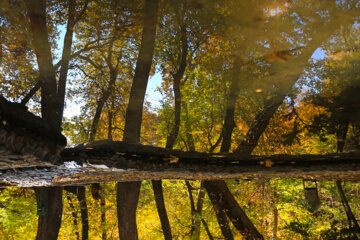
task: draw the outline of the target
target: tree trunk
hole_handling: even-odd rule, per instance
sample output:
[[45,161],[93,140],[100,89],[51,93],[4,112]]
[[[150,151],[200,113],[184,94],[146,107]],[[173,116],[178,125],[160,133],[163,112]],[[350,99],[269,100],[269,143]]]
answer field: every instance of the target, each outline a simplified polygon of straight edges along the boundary
[[222,132],[222,142],[220,150],[220,152],[229,152],[231,144],[231,138],[233,130],[235,126],[234,117],[235,113],[235,109],[236,103],[240,89],[239,82],[240,84],[240,78],[239,80],[241,69],[240,61],[239,57],[236,57],[233,64],[233,74],[230,89],[229,95],[226,106],[226,110],[224,122]]
[[92,122],[89,140],[91,142],[95,141],[96,134],[101,114],[104,106],[107,101],[113,92],[115,85],[116,80],[118,75],[116,70],[110,70],[110,80],[108,86],[104,91],[99,99],[98,99],[94,117]]
[[[141,124],[142,120],[143,104],[147,85],[152,62],[158,16],[158,10],[159,0],[146,0],[144,10],[143,27],[142,38],[133,81],[130,93],[129,101],[126,113],[123,141],[131,143],[139,143],[140,141]],[[136,221],[136,209],[140,190],[141,182],[117,183],[117,209],[119,232],[120,240],[134,240],[138,239]]]
[[158,17],[158,10],[159,0],[145,0],[142,38],[139,53],[137,60],[134,78],[131,89],[129,102],[126,113],[124,135],[124,141],[134,143],[139,143],[142,118],[142,114],[144,99],[148,81],[150,69],[151,69],[153,54],[156,32],[156,28]]
[[78,227],[77,216],[75,207],[72,202],[71,196],[69,195],[67,195],[67,199],[70,207],[71,209],[71,214],[73,218],[73,222],[75,234],[76,236],[76,240],[79,240],[80,238],[79,230]]
[[[56,97],[57,88],[56,84],[55,71],[52,64],[52,59],[50,45],[48,41],[48,35],[46,23],[46,1],[26,0],[25,2],[30,20],[30,25],[33,36],[33,42],[37,59],[40,74],[39,78],[40,86],[42,87],[41,104],[42,117],[46,123],[54,129],[54,132],[60,133],[60,126],[56,122],[58,115],[56,111],[57,102]],[[57,239],[61,223],[63,203],[62,198],[62,187],[43,187],[41,188],[34,188],[38,207],[38,216],[39,214],[36,240],[49,239],[47,240]]]
[[167,240],[171,240],[172,236],[171,229],[166,210],[164,201],[162,185],[161,180],[152,180],[152,184],[155,198],[156,205],[160,220],[163,231],[164,239]]
[[202,222],[208,236],[209,240],[214,240],[213,236],[212,236],[210,231],[208,225],[204,219],[202,219]]
[[[360,233],[360,228],[358,223],[351,209],[344,192],[341,183],[341,181],[336,181],[336,186],[341,199],[341,201],[348,219],[350,229],[354,229],[357,233]],[[348,130],[349,122],[347,121],[346,123],[342,124],[339,125],[337,133],[337,152],[343,152],[343,149],[345,145],[345,142]]]
[[227,187],[224,181],[205,181],[204,186],[208,193],[210,199],[220,206],[220,208],[224,210],[235,227],[246,239],[264,239],[263,237],[254,226],[243,210],[241,209],[231,193]]
[[186,103],[183,104],[185,115],[185,124],[186,140],[187,140],[186,142],[188,150],[189,151],[195,151],[195,145],[193,136],[191,132],[191,124],[189,118],[188,110],[187,105]]
[[47,122],[55,129],[60,132],[60,126],[56,120],[59,116],[59,102],[57,98],[57,85],[54,67],[52,63],[52,57],[50,45],[48,39],[49,39],[46,21],[46,0],[25,0],[25,2],[30,20],[30,26],[33,37],[33,43],[38,64],[39,72],[40,73],[39,80],[42,86],[41,97],[41,108],[42,118]]
[[88,220],[88,213],[86,200],[86,196],[85,187],[83,186],[78,186],[77,189],[77,193],[76,195],[78,200],[80,204],[81,217],[82,225],[82,240],[87,240],[88,238],[89,225]]
[[173,76],[173,80],[174,82],[173,87],[175,102],[175,109],[174,124],[172,129],[168,137],[167,136],[166,148],[171,149],[173,148],[175,142],[178,135],[180,125],[181,107],[181,95],[180,88],[181,80],[183,77],[186,68],[187,62],[188,44],[186,32],[186,27],[182,25],[181,28],[181,43],[182,43],[180,63],[179,67],[176,72]]
[[66,33],[64,39],[63,51],[62,53],[60,73],[58,84],[58,99],[59,103],[58,110],[58,117],[56,120],[56,125],[61,126],[64,108],[65,101],[66,87],[66,83],[71,53],[71,49],[73,38],[73,31],[75,23],[75,12],[76,0],[68,0],[68,20],[66,29]]
[[[284,100],[287,94],[289,94],[293,86],[298,79],[307,64],[308,60],[316,48],[316,46],[313,44],[306,49],[302,55],[288,62],[282,63],[274,63],[273,69],[282,68],[286,67],[287,65],[291,66],[290,63],[296,60],[298,62],[293,69],[293,71],[286,73],[282,76],[274,76],[283,78],[285,81],[273,95],[271,98],[264,103],[264,107],[256,116],[246,135],[235,151],[238,153],[250,154],[256,146],[260,137],[267,127],[271,118],[281,104]],[[245,214],[242,214],[242,210],[237,204],[235,200],[227,188],[225,182],[216,181],[214,182],[208,182],[209,184],[207,190],[209,195],[210,194],[209,190],[218,191],[224,199],[228,200],[227,204],[234,204],[239,210],[237,220],[238,220],[236,228],[242,233],[249,234],[256,238],[259,237],[263,238],[252,224]],[[231,133],[223,137],[223,142],[222,146],[224,150],[229,149],[231,140]],[[228,120],[227,122],[231,128],[231,119],[234,115],[233,111],[226,111]],[[242,229],[241,223],[246,227],[247,223],[253,227],[249,227],[244,233]],[[317,36],[316,40],[312,40],[315,41],[324,36]],[[232,104],[230,109],[235,108]],[[228,215],[230,219],[234,218]],[[235,102],[229,102],[230,103],[235,104]],[[246,233],[247,230],[251,232]],[[229,198],[225,198],[226,195]],[[242,223],[240,221],[246,221]],[[227,213],[229,213],[228,209]]]
[[39,215],[38,220],[38,224],[36,240],[56,240],[58,236],[59,231],[61,224],[62,211],[63,207],[62,194],[62,187],[43,187],[41,188],[35,188],[35,192],[38,206],[38,213]]
[[[175,102],[175,107],[174,124],[172,129],[168,137],[167,136],[166,147],[168,149],[172,149],[174,145],[178,135],[180,125],[181,107],[181,99],[180,84],[184,74],[186,68],[188,47],[187,41],[186,30],[185,26],[181,25],[181,41],[182,45],[181,52],[180,65],[177,71],[173,76],[173,80],[174,82],[173,86]],[[154,180],[152,182],[155,198],[157,208],[161,222],[162,227],[165,240],[169,240],[172,239],[171,229],[167,214],[165,205],[164,200],[162,187],[161,180],[158,181]]]
[[117,211],[118,218],[118,222],[119,234],[120,240],[137,240],[138,238],[136,223],[136,210],[140,192],[141,181],[137,181],[135,182],[118,182],[116,186]]
[[104,194],[102,192],[100,200],[101,217],[101,226],[102,236],[102,240],[106,240],[107,238],[106,220],[106,207],[105,209],[106,202]]
[[205,190],[203,186],[203,181],[201,181],[197,196],[196,206],[195,210],[195,214],[193,217],[194,221],[193,222],[193,230],[192,239],[194,240],[198,240],[200,239],[201,227],[201,223],[203,219],[202,214],[204,198],[205,194]]
[[[240,90],[240,82],[241,62],[238,56],[234,59],[233,68],[233,73],[228,100],[226,106],[226,110],[223,128],[221,133],[222,137],[222,142],[220,152],[229,152],[231,144],[231,138],[233,130],[235,126],[234,117],[237,98]],[[229,228],[227,219],[226,218],[226,214],[229,210],[222,207],[219,201],[224,201],[224,196],[228,191],[222,193],[222,189],[218,188],[219,184],[210,182],[206,185],[208,186],[207,191],[212,203],[216,205],[217,211],[222,214],[218,218],[219,223],[220,227],[225,226],[222,232],[226,234],[226,238],[233,239],[232,233]],[[228,197],[232,203],[236,204],[238,209],[240,209],[239,213],[243,214],[238,217],[238,221],[246,221],[240,224],[245,225],[252,225],[252,224],[231,194]],[[253,227],[248,229],[251,230],[256,229],[253,235],[257,236],[259,234],[255,227]],[[222,182],[223,189],[227,188],[225,182]],[[238,230],[243,234],[244,230]],[[209,189],[212,187],[217,189]],[[213,191],[219,191],[216,193]],[[231,217],[228,215],[229,219]]]
[[111,106],[111,110],[109,107],[108,112],[108,135],[107,133],[108,137],[106,137],[110,140],[112,140],[113,139],[112,134],[113,128],[112,123],[113,125],[112,121],[113,123],[113,103]]
[[217,221],[221,230],[223,236],[225,240],[232,240],[234,239],[233,234],[229,225],[229,223],[228,219],[226,215],[225,209],[221,206],[220,202],[222,198],[221,193],[215,194],[214,194],[212,190],[208,191],[208,190],[205,183],[204,186],[207,191],[209,197],[211,201],[216,215]]
[[348,219],[349,224],[349,228],[354,230],[358,233],[360,233],[360,228],[358,223],[349,205],[346,197],[342,187],[340,181],[336,181],[336,186],[338,191],[344,208]]
[[273,225],[272,240],[276,240],[277,238],[278,222],[278,210],[275,203],[274,202],[273,211]]

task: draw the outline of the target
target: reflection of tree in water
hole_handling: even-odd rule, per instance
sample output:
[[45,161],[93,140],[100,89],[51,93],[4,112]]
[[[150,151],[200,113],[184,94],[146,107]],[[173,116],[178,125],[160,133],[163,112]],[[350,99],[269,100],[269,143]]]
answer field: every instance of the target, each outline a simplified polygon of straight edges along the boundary
[[[348,172],[356,166],[357,154],[340,155],[340,159],[316,156],[324,160],[294,160],[286,154],[279,160],[274,156],[261,158],[253,161],[241,160],[233,166],[222,159],[235,160],[226,152],[267,154],[284,153],[288,154],[327,153],[334,151],[336,141],[340,153],[349,140],[356,141],[358,127],[357,114],[358,48],[358,10],[357,1],[300,1],[296,2],[276,1],[223,1],[219,2],[181,1],[160,2],[155,0],[129,2],[99,1],[5,1],[0,4],[1,18],[1,100],[1,167],[19,168],[14,172],[4,171],[3,185],[8,183],[30,170],[30,179],[37,170],[40,174],[73,170],[60,170],[64,160],[75,160],[79,165],[85,162],[89,170],[98,174],[83,174],[80,166],[77,170],[79,182],[93,183],[112,180],[101,168],[111,167],[137,169],[142,171],[125,170],[126,181],[115,184],[92,184],[92,190],[101,185],[99,203],[90,198],[83,186],[67,187],[63,224],[60,228],[63,205],[63,187],[43,187],[35,189],[36,200],[41,211],[38,220],[37,239],[49,239],[64,238],[69,228],[77,222],[77,208],[81,213],[82,235],[75,225],[74,237],[91,238],[95,210],[92,205],[100,204],[101,223],[98,227],[103,239],[117,236],[114,214],[117,214],[119,237],[125,239],[146,238],[142,221],[138,232],[136,217],[137,208],[145,212],[152,195],[148,192],[149,183],[129,180],[160,179],[173,168],[188,174],[188,178],[207,180],[200,184],[187,182],[186,189],[179,183],[174,184],[168,181],[153,182],[156,204],[160,219],[157,229],[167,239],[188,237],[199,239],[203,232],[210,240],[221,236],[232,240],[239,233],[247,239],[263,239],[271,234],[273,238],[295,238],[314,239],[343,233],[328,230],[339,226],[345,230],[343,215],[334,211],[341,200],[333,200],[335,194],[332,186],[325,182],[320,182],[319,197],[332,200],[323,202],[317,214],[310,215],[300,203],[290,208],[285,205],[294,199],[299,202],[301,183],[284,180],[272,180],[268,182],[242,181],[238,185],[220,180],[221,176],[217,171],[238,172],[238,176],[248,177],[241,169],[253,170],[253,177],[277,176],[287,168],[289,176],[341,180],[357,179],[358,172]],[[153,110],[144,99],[149,76],[156,72],[162,73],[163,81],[160,89],[163,99],[159,108]],[[338,182],[337,186],[348,217],[352,237],[358,232],[356,220],[348,202],[355,203],[359,200],[351,194],[355,185],[345,186],[345,194]],[[80,99],[85,103],[80,115],[72,119],[63,119],[65,97]],[[119,143],[85,145],[60,151],[65,144],[61,131],[74,143],[103,139],[124,140]],[[187,194],[190,198],[191,208],[181,218],[167,202],[175,201],[183,206]],[[320,47],[326,51],[328,57],[316,62],[309,61],[314,51]],[[339,219],[339,225],[331,218],[322,233],[319,224],[331,213]],[[216,155],[177,152],[170,149],[224,153]],[[64,176],[46,174],[53,183],[60,183]],[[58,50],[59,31],[64,31],[63,50]],[[11,236],[12,229],[0,222],[4,236]],[[41,119],[26,112],[25,103],[33,113],[41,114]],[[0,203],[9,206],[16,203],[15,198]],[[292,221],[288,214],[296,210],[297,220]],[[293,131],[295,141],[283,141]],[[162,148],[143,147],[137,143],[166,147]],[[238,192],[239,188],[252,194],[253,198]],[[69,223],[66,218],[69,207],[73,221]],[[18,190],[4,190],[1,196],[14,193]],[[215,173],[212,178],[203,177],[206,171]],[[201,195],[202,186],[206,189],[209,199]],[[108,210],[107,206],[116,202],[117,209]],[[199,195],[195,202],[192,190],[197,190]],[[173,187],[182,198],[170,192]],[[109,146],[122,145],[121,151]],[[21,104],[9,103],[5,98],[12,100]],[[212,223],[216,217],[220,227]],[[154,172],[151,167],[164,171]],[[113,180],[124,180],[117,176]],[[115,187],[116,194],[110,194]],[[271,196],[267,202],[265,196]]]

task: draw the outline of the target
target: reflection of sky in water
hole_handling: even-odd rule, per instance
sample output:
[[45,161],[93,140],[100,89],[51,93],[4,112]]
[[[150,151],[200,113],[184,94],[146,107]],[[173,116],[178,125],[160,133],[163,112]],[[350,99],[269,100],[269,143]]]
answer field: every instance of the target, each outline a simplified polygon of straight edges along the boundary
[[[160,93],[156,91],[157,87],[160,87],[161,85],[162,78],[160,73],[155,73],[154,75],[149,78],[145,101],[149,101],[151,103],[151,107],[153,108],[160,107],[160,101],[162,97]],[[68,99],[67,98],[64,113],[64,117],[69,118],[80,115],[81,109],[81,107],[85,104],[75,102]],[[65,25],[60,25],[59,28],[59,33],[60,31],[59,38],[57,43],[58,45],[58,49],[55,53],[54,59],[54,63],[58,63],[56,62],[61,58],[66,27]]]
[[311,55],[312,60],[316,61],[315,62],[323,59],[327,57],[326,52],[321,48],[317,48],[314,52],[312,56]]

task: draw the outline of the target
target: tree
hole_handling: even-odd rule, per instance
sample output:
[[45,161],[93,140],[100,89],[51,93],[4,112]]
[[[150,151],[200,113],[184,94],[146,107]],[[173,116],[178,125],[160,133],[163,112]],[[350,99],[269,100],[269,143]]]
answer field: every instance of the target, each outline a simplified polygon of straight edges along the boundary
[[[357,68],[358,10],[357,1],[322,1],[316,0],[304,2],[268,1],[177,2],[163,3],[153,0],[117,3],[113,1],[65,1],[37,2],[28,0],[24,3],[6,1],[0,4],[4,17],[0,17],[1,28],[10,33],[1,32],[0,58],[7,60],[0,63],[1,93],[19,104],[0,98],[0,129],[1,165],[6,168],[15,163],[20,172],[12,176],[11,170],[4,170],[4,183],[24,184],[24,173],[35,174],[34,167],[46,167],[46,176],[34,177],[31,184],[41,186],[46,182],[57,187],[36,189],[40,213],[46,213],[46,205],[56,221],[51,224],[46,220],[51,215],[39,216],[38,239],[57,237],[60,226],[60,211],[63,199],[61,186],[71,183],[84,183],[113,180],[123,181],[180,177],[188,179],[211,180],[234,177],[265,178],[277,176],[313,177],[319,179],[357,180],[357,173],[347,171],[358,165],[358,154],[295,156],[288,155],[249,156],[253,151],[259,154],[307,152],[305,147],[285,146],[294,140],[311,145],[319,152],[329,152],[337,141],[338,149],[343,148],[345,139],[356,142],[358,127]],[[190,201],[189,214],[189,234],[196,239],[203,228],[210,238],[222,230],[225,238],[233,239],[233,227],[247,238],[261,238],[267,235],[265,221],[254,221],[254,214],[259,208],[247,205],[229,181],[203,181],[210,199],[204,199],[204,193],[200,191],[197,205],[193,198],[190,182],[186,185]],[[141,182],[118,182],[117,187],[118,226],[120,238],[137,239],[136,213]],[[72,141],[82,141],[89,136],[91,140],[106,138],[119,140],[123,131],[123,142],[101,141],[59,151],[64,146],[61,132],[66,89],[69,97],[87,99],[81,115],[64,125],[65,132],[72,134]],[[161,92],[164,97],[161,107],[153,111],[144,101],[149,75],[160,70],[163,77]],[[174,232],[165,214],[164,193],[161,182],[154,182],[154,189],[165,235],[168,240]],[[287,221],[286,229],[310,238],[309,221]],[[207,225],[209,210],[200,218],[204,201],[207,208],[211,200],[221,229],[215,230]],[[56,39],[66,24],[63,54],[56,50]],[[309,63],[310,58],[320,48],[327,50],[327,59]],[[64,169],[59,165],[70,160],[77,162],[76,169]],[[351,225],[356,225],[345,202],[348,192],[341,194]],[[320,149],[319,136],[333,141]],[[86,198],[84,193],[78,207],[84,215]],[[139,145],[139,142],[166,146],[166,149]],[[25,104],[34,113],[41,111],[41,119],[28,112]],[[66,207],[75,213],[75,201]],[[285,227],[279,210],[279,228]],[[311,86],[311,90],[301,89],[301,84]],[[127,169],[124,171],[109,171],[113,168]],[[183,150],[211,152],[207,153],[178,151]],[[352,135],[346,139],[346,131],[352,131]],[[61,59],[55,64],[56,55],[61,55]],[[88,225],[83,218],[83,231]],[[103,237],[111,236],[104,229]],[[133,80],[129,96],[130,82],[128,78]],[[72,51],[73,32],[75,45]],[[315,109],[319,109],[322,113],[317,115]],[[52,204],[46,202],[54,197]],[[99,171],[99,164],[105,168]],[[311,101],[310,107],[304,104]],[[104,200],[103,207],[109,202]]]
[[[158,16],[158,0],[147,0],[144,7],[143,26],[142,39],[139,52],[138,59],[136,64],[135,73],[131,89],[129,102],[126,113],[123,141],[133,143],[139,143],[144,99],[150,70],[152,62],[153,53],[156,31],[156,27]],[[121,239],[137,239],[136,216],[136,210],[139,194],[141,182],[130,182],[126,183],[118,183],[116,187],[117,189],[117,201],[119,234]]]

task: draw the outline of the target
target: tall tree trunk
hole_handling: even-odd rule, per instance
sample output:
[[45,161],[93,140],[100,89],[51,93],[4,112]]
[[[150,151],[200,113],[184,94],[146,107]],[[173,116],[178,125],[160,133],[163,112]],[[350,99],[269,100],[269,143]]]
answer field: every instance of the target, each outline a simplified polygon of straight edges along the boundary
[[80,205],[81,216],[82,226],[82,240],[87,240],[88,238],[89,225],[88,222],[88,213],[86,199],[86,194],[85,190],[86,190],[84,186],[78,186],[77,189],[77,193],[76,195]]
[[187,144],[188,151],[195,151],[195,145],[194,140],[191,129],[191,124],[189,118],[188,108],[186,103],[184,103],[183,106],[185,114],[185,128]]
[[[358,222],[355,217],[351,209],[341,184],[341,181],[336,181],[336,186],[341,199],[342,204],[344,208],[346,215],[348,219],[350,229],[354,229],[357,233],[360,233],[360,228]],[[337,132],[337,152],[343,152],[343,148],[344,148],[349,125],[349,124],[348,120],[347,122],[339,125]]]
[[193,232],[192,239],[194,240],[198,240],[200,239],[201,227],[201,223],[203,219],[202,215],[203,205],[205,194],[205,190],[203,186],[203,181],[201,181],[198,192],[197,197],[195,212],[194,220],[193,225]]
[[[133,81],[130,93],[129,103],[127,108],[125,122],[123,141],[131,143],[140,143],[140,135],[142,118],[143,104],[150,71],[152,62],[154,46],[156,34],[156,28],[158,17],[158,10],[159,0],[146,0],[144,10],[143,27],[142,38]],[[121,240],[134,240],[138,239],[136,220],[136,209],[140,190],[141,182],[136,182],[118,183],[116,187],[117,191],[117,208],[119,235]]]
[[137,240],[138,238],[136,223],[136,210],[140,192],[141,181],[137,181],[135,182],[118,182],[116,186],[117,211],[118,218],[118,222],[119,234],[120,240]]
[[107,101],[113,92],[114,89],[117,76],[117,71],[113,70],[115,71],[110,71],[110,80],[108,86],[104,91],[99,99],[98,99],[94,117],[92,123],[90,132],[89,141],[91,142],[95,140],[97,130],[101,114],[104,106]]
[[108,132],[107,136],[108,134],[108,139],[111,140],[113,140],[112,134],[113,128],[112,123],[113,125],[112,121],[113,123],[113,104],[111,104],[111,109],[108,109]]
[[52,59],[51,48],[48,39],[49,39],[46,22],[46,0],[25,0],[25,2],[30,20],[30,25],[33,36],[33,43],[40,73],[39,80],[42,88],[41,95],[41,107],[42,117],[49,120],[49,124],[55,129],[60,131],[62,120],[64,107],[66,83],[69,63],[71,56],[71,49],[73,38],[73,30],[75,25],[80,19],[86,10],[89,0],[86,0],[83,7],[76,17],[76,4],[75,0],[68,0],[68,18],[62,55],[60,73],[58,85],[56,79],[55,70]]
[[102,93],[101,97],[98,99],[94,117],[92,123],[90,132],[89,141],[91,142],[95,140],[97,130],[100,118],[103,108],[105,104],[113,93],[115,88],[115,85],[118,74],[119,59],[121,59],[121,54],[118,60],[118,62],[114,67],[112,62],[113,54],[113,47],[116,39],[117,33],[116,27],[114,23],[114,25],[113,36],[110,41],[108,46],[107,55],[105,59],[110,75],[110,79],[107,87]]
[[209,240],[214,240],[214,239],[209,229],[208,225],[204,219],[202,219],[202,222],[206,232],[208,236]]
[[217,221],[221,230],[223,236],[225,240],[232,240],[234,239],[233,234],[229,225],[229,223],[225,210],[220,204],[222,197],[220,193],[214,195],[212,191],[208,191],[208,189],[204,186],[207,191],[208,196],[211,201],[216,215]]
[[141,128],[143,104],[152,62],[156,32],[156,28],[158,17],[158,10],[159,0],[146,0],[144,9],[143,30],[141,43],[136,65],[135,73],[130,93],[129,102],[126,113],[124,135],[124,141],[132,143],[138,143],[140,138],[140,132]]
[[62,187],[44,187],[42,188],[34,188],[35,192],[37,201],[39,214],[38,221],[38,226],[37,231],[36,240],[56,240],[58,236],[59,231],[61,224],[62,211],[63,207],[62,194]]
[[59,103],[58,110],[58,117],[56,120],[56,125],[61,126],[64,108],[66,89],[66,83],[71,53],[71,49],[73,38],[73,31],[75,23],[75,7],[76,3],[75,0],[68,0],[68,20],[64,39],[64,43],[61,62],[60,74],[58,84],[58,99]]
[[25,2],[30,20],[30,25],[33,37],[33,43],[38,65],[40,75],[39,80],[42,86],[41,97],[41,108],[42,118],[50,124],[55,129],[60,132],[60,127],[55,120],[58,119],[59,115],[58,109],[59,103],[57,96],[57,85],[54,67],[52,63],[52,57],[50,45],[48,39],[49,39],[46,21],[46,0],[25,0]]
[[[240,90],[240,83],[241,61],[237,55],[233,64],[233,73],[228,100],[226,106],[226,110],[223,128],[221,133],[222,141],[220,152],[229,152],[231,144],[231,138],[233,130],[235,126],[234,117],[237,98]],[[207,190],[209,196],[217,213],[217,217],[220,227],[225,228],[222,231],[225,238],[229,239],[233,239],[232,233],[228,225],[228,221],[226,217],[226,213],[230,210],[223,208],[219,202],[224,197],[221,195],[226,194],[221,192],[221,189],[215,189],[219,192],[216,194],[210,189],[208,189],[211,185],[207,184],[208,186]],[[251,221],[247,217],[238,204],[238,207],[244,215],[238,219],[240,220],[244,220],[247,222],[242,224],[252,225]],[[212,186],[217,186],[215,181]],[[236,202],[232,196],[232,202]],[[255,235],[258,233],[256,229]],[[250,230],[255,229],[255,228],[250,228]],[[225,182],[222,183],[225,184]]]
[[[281,87],[269,100],[265,102],[264,107],[256,116],[254,121],[243,140],[238,146],[235,152],[250,154],[256,146],[260,137],[265,130],[271,118],[275,112],[282,103],[285,97],[290,91],[293,85],[299,77],[314,49],[307,52],[307,54],[301,58],[303,62],[297,65],[297,71],[293,72],[287,76],[286,81]],[[241,225],[248,226],[253,226],[251,222],[242,210],[227,188],[225,182],[221,181],[217,181],[213,182],[209,182],[207,189],[209,196],[211,190],[221,195],[221,199],[227,199],[225,201],[230,201],[225,204],[220,206],[221,209],[225,206],[231,206],[232,204],[236,204],[240,214],[237,218],[237,225],[233,222],[237,229],[242,233],[257,237],[261,236],[255,227],[250,227],[245,231],[253,231],[255,232],[246,233],[241,227]],[[228,143],[224,146],[224,150],[228,150],[225,147],[229,147],[231,140],[231,133],[223,137],[223,142]],[[231,209],[224,209],[228,215],[230,219],[235,219],[229,216]],[[233,112],[229,111],[230,116],[229,121],[233,118]],[[234,109],[236,106],[230,106]],[[235,104],[234,100],[231,104]],[[228,116],[224,117],[228,119]],[[242,211],[244,215],[241,214]]]
[[203,200],[205,195],[205,191],[203,187],[203,180],[200,184],[198,191],[197,200],[195,205],[195,203],[192,193],[193,188],[190,183],[189,181],[185,181],[187,188],[190,201],[191,208],[192,226],[190,235],[191,235],[190,239],[193,240],[199,240],[200,238],[200,231],[201,223],[203,219],[202,216]]
[[157,209],[161,223],[161,224],[163,231],[164,239],[167,240],[171,240],[172,236],[170,224],[165,206],[163,194],[162,184],[161,180],[153,180],[152,183],[155,199]]
[[105,209],[106,202],[104,194],[102,192],[100,200],[101,217],[101,224],[102,236],[102,240],[106,240],[107,238],[106,220],[106,207]]
[[[52,57],[50,45],[48,39],[48,34],[46,22],[46,0],[25,0],[25,2],[30,20],[30,25],[33,37],[33,43],[37,60],[40,75],[39,78],[42,87],[41,96],[41,106],[42,118],[56,131],[60,132],[60,125],[55,121],[59,116],[58,107],[59,103],[57,97],[57,86],[55,74],[55,70],[52,63]],[[37,240],[48,239],[48,240],[57,239],[58,234],[61,224],[62,209],[63,205],[62,198],[62,187],[50,187],[48,188],[35,189],[36,196],[38,205],[44,205],[44,212],[38,218]]]
[[235,109],[236,103],[240,89],[239,83],[240,85],[240,78],[239,80],[241,69],[241,62],[238,56],[236,56],[233,65],[233,74],[230,89],[229,95],[226,106],[226,110],[224,122],[222,132],[222,142],[220,150],[220,152],[229,152],[231,143],[231,137],[233,130],[235,126],[234,116],[235,114]]
[[82,240],[87,240],[88,238],[88,232],[89,228],[88,221],[88,214],[86,201],[85,188],[84,186],[67,186],[63,189],[75,195],[77,198],[79,202],[81,215],[82,229]]
[[67,199],[70,207],[71,209],[71,214],[73,218],[73,222],[75,234],[76,236],[76,240],[79,240],[80,238],[79,230],[78,227],[77,216],[75,207],[72,202],[71,196],[69,195],[67,195]]
[[272,240],[276,240],[277,238],[278,222],[278,210],[275,203],[274,202],[273,211],[273,225]]
[[[317,34],[310,43],[308,47],[303,50],[301,55],[285,62],[274,62],[272,67],[275,72],[272,78],[276,77],[285,80],[269,100],[266,101],[263,108],[256,116],[246,135],[235,151],[240,153],[251,154],[251,153],[257,145],[258,141],[260,137],[267,127],[271,118],[281,104],[284,100],[287,94],[289,94],[293,86],[296,82],[307,64],[309,59],[319,44],[327,35],[321,35]],[[210,182],[209,180],[207,189],[209,195],[211,190],[221,195],[221,199],[226,203],[220,206],[226,211],[231,220],[235,219],[228,214],[233,212],[229,209],[223,208],[226,206],[237,205],[239,215],[238,214],[237,221],[238,219],[237,225],[234,224],[240,232],[244,232],[241,229],[241,223],[245,226],[248,224],[252,225],[249,219],[241,214],[242,210],[237,204],[235,200],[227,188],[225,182],[221,181]],[[255,231],[250,233],[252,236],[258,236],[258,232],[256,228],[249,227],[246,231]],[[279,71],[279,70],[291,67],[292,71]],[[226,143],[231,137],[231,134],[224,140]],[[246,221],[242,223],[241,221]],[[230,120],[231,114],[229,118]]]
[[204,181],[204,186],[208,193],[210,199],[220,206],[221,209],[225,209],[228,216],[237,230],[247,239],[264,239],[262,235],[258,231],[247,216],[246,216],[245,212],[241,209],[231,193],[227,187],[224,181]]
[[[172,129],[170,133],[167,138],[166,145],[166,149],[172,149],[174,145],[177,138],[180,126],[181,106],[181,95],[180,88],[181,80],[184,74],[187,62],[188,45],[187,41],[186,30],[185,26],[181,25],[181,40],[182,46],[181,51],[180,64],[175,74],[173,74],[173,86],[175,102],[175,107],[174,124]],[[164,200],[161,180],[155,181],[154,179],[152,182],[155,198],[157,208],[161,222],[162,227],[165,240],[169,240],[172,239],[171,228],[166,211]]]
[[175,102],[175,109],[174,124],[172,129],[168,137],[167,136],[166,148],[171,149],[173,148],[175,142],[178,135],[180,125],[181,107],[181,94],[180,89],[181,79],[182,79],[185,72],[186,67],[187,63],[188,45],[186,30],[186,28],[183,24],[180,29],[181,33],[181,42],[182,46],[181,51],[180,64],[175,74],[173,74],[173,87]]
[[347,216],[349,224],[349,228],[354,230],[358,233],[360,233],[360,228],[358,223],[349,205],[346,197],[344,192],[340,181],[336,181],[336,186],[340,196],[341,200],[342,203],[345,210],[345,212]]

